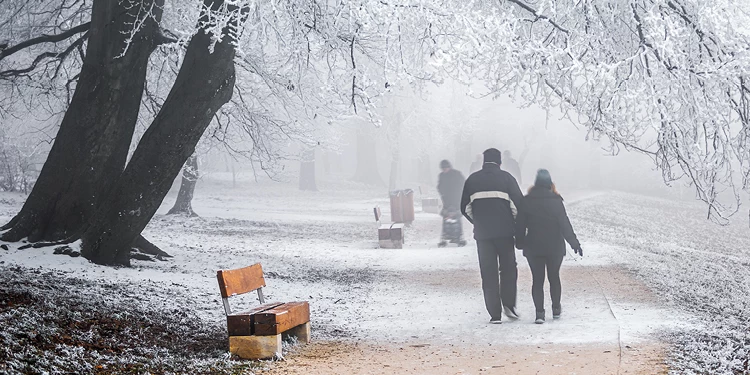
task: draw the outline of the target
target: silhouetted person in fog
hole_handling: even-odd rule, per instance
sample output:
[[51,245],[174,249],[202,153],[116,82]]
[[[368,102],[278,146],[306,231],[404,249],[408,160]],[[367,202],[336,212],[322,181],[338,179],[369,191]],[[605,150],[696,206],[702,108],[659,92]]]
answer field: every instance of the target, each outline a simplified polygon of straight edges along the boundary
[[520,165],[516,160],[512,158],[511,152],[506,150],[503,154],[503,169],[510,173],[516,180],[520,186],[522,183],[522,175]]
[[523,200],[523,204],[518,216],[516,234],[516,246],[523,251],[531,269],[533,278],[532,295],[536,310],[536,324],[545,323],[544,292],[545,272],[549,281],[552,304],[553,318],[558,319],[562,314],[560,270],[563,259],[566,253],[565,241],[567,241],[577,254],[583,255],[581,246],[574,232],[563,203],[563,199],[557,191],[548,171],[541,168],[537,173],[534,186],[530,188],[528,193]]
[[482,169],[470,175],[464,186],[461,202],[461,211],[474,226],[474,234],[477,244],[482,285],[486,307],[491,317],[490,323],[500,324],[503,311],[511,319],[518,319],[516,311],[517,273],[514,243],[515,218],[517,209],[522,203],[523,196],[516,181],[512,175],[500,168],[502,160],[500,151],[491,147],[484,152]]
[[465,179],[461,172],[452,168],[452,164],[447,160],[442,160],[440,164],[441,172],[438,177],[438,182],[437,189],[441,197],[443,203],[443,207],[459,211],[459,206],[463,187]]
[[443,225],[443,229],[441,235],[441,245],[445,246],[445,239],[455,243],[462,241],[462,227],[460,213],[460,201],[465,179],[463,175],[460,171],[453,169],[451,163],[447,160],[442,160],[440,164],[441,172],[438,177],[438,184],[437,188],[442,200],[443,206],[441,213],[444,219],[451,219],[456,221],[451,223],[457,226],[456,233],[446,233],[446,225]]

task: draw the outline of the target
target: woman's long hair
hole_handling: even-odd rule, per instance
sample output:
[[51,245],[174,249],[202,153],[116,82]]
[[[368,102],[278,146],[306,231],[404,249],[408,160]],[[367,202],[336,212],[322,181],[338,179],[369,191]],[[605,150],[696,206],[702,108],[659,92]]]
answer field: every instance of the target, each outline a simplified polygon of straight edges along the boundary
[[[556,188],[556,184],[552,183],[550,188],[548,189],[550,190],[555,194],[561,197],[562,198],[561,194],[560,194]],[[528,190],[528,193],[532,193],[530,192],[537,187],[536,185],[532,185]],[[546,189],[547,188],[541,186],[538,188],[542,189]]]

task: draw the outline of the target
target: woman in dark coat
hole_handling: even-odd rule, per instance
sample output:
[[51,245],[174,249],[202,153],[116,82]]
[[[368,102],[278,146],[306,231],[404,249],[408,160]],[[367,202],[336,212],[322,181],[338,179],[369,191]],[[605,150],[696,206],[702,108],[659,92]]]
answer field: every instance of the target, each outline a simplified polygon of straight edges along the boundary
[[533,277],[532,295],[536,310],[536,324],[542,324],[545,320],[544,297],[544,288],[545,272],[549,281],[552,304],[553,318],[558,319],[562,312],[560,301],[561,297],[560,267],[566,252],[565,240],[567,241],[577,254],[583,255],[581,247],[574,232],[566,212],[562,198],[557,192],[548,171],[541,168],[537,173],[535,183],[524,198],[523,203],[516,222],[516,247],[522,249],[531,269]]

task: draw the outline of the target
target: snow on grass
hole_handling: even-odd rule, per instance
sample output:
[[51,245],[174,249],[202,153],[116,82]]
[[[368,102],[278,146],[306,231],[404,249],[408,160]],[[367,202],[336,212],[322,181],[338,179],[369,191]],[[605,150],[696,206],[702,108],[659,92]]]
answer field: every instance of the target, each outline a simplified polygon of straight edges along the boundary
[[96,282],[71,277],[60,272],[12,266],[1,268],[0,277],[0,373],[88,373],[93,374],[130,373],[134,374],[149,373],[169,374],[176,373],[226,374],[231,373],[250,373],[254,363],[233,361],[226,353],[225,331],[221,325],[202,321],[189,307],[192,297],[184,291],[171,288],[164,294],[164,286],[156,282],[131,284]]
[[[699,203],[671,201],[621,193],[610,193],[574,204],[569,210],[579,236],[585,241],[596,241],[617,246],[619,253],[612,256],[643,277],[644,281],[656,289],[663,300],[679,307],[685,312],[695,317],[695,322],[700,324],[699,328],[677,332],[671,359],[673,373],[688,374],[750,374],[748,362],[750,353],[750,233],[745,222],[739,221],[728,226],[718,226],[705,220],[705,206]],[[594,258],[596,253],[588,252]]]
[[[28,351],[32,343],[8,336],[8,340],[18,344],[12,355],[19,357],[11,372],[37,373],[33,365],[52,373],[78,372],[89,373],[102,363],[104,373],[210,373],[214,367],[217,373],[232,373],[253,363],[228,361],[226,343],[226,323],[216,278],[216,270],[242,267],[261,261],[266,272],[267,286],[264,291],[268,301],[309,300],[313,311],[313,339],[351,337],[351,323],[359,319],[362,303],[376,274],[369,265],[371,257],[354,256],[358,248],[375,248],[370,203],[356,203],[372,199],[369,192],[341,193],[346,199],[327,197],[320,194],[296,195],[282,188],[273,186],[248,192],[226,188],[215,194],[198,194],[194,208],[227,207],[237,216],[192,218],[157,215],[145,231],[147,237],[175,257],[165,261],[133,261],[132,268],[113,268],[94,265],[81,257],[53,255],[53,248],[17,250],[22,243],[7,244],[10,250],[0,250],[0,268],[15,267],[21,273],[49,273],[44,282],[50,285],[57,284],[75,294],[60,296],[60,290],[34,289],[39,301],[53,300],[58,307],[47,309],[35,303],[32,307],[15,306],[7,310],[23,314],[23,321],[57,330],[57,323],[45,318],[89,300],[97,301],[91,308],[114,314],[117,319],[134,317],[156,319],[173,311],[185,312],[191,321],[206,327],[215,341],[194,355],[169,347],[142,353],[134,349],[100,358],[102,353],[84,347],[104,341],[103,335],[95,335],[88,341],[79,340],[59,348]],[[24,197],[13,194],[0,194],[0,220],[9,220],[20,207]],[[324,212],[337,204],[354,206],[342,210],[347,215],[360,218],[359,224],[337,218],[335,214],[306,218],[310,214]],[[234,309],[248,308],[259,304],[254,294],[230,299]],[[113,332],[114,336],[129,338],[134,335],[135,328]],[[281,213],[282,221],[263,216],[266,209]],[[65,319],[72,321],[101,318],[69,315]],[[15,293],[6,283],[0,283],[0,292]],[[82,361],[89,367],[74,370],[71,364]],[[189,326],[177,332],[195,338],[188,329],[196,327]],[[79,283],[83,285],[80,298],[76,295]],[[14,321],[5,320],[9,333]],[[374,198],[381,205],[386,197]],[[290,196],[282,200],[279,191]],[[29,364],[39,357],[42,362]],[[92,331],[83,326],[84,333]],[[319,201],[316,206],[307,202]]]
[[[288,185],[264,182],[235,189],[216,181],[200,181],[193,206],[201,219],[156,215],[144,235],[175,257],[165,262],[134,261],[132,269],[94,266],[83,259],[52,254],[53,248],[20,250],[12,243],[8,251],[0,250],[0,264],[8,281],[20,273],[30,273],[38,285],[0,282],[0,290],[22,303],[2,307],[3,340],[19,345],[6,354],[16,366],[41,366],[49,371],[94,371],[100,363],[104,372],[208,373],[214,367],[218,373],[251,364],[227,359],[225,318],[215,277],[216,270],[262,263],[267,277],[266,295],[270,301],[310,300],[314,339],[408,340],[412,336],[456,339],[441,332],[469,332],[479,341],[496,334],[485,322],[474,247],[435,249],[440,229],[438,216],[418,213],[416,222],[407,232],[405,250],[376,249],[376,231],[371,209],[378,204],[388,216],[388,196],[358,185],[321,183],[322,192],[300,192]],[[670,359],[676,373],[742,373],[748,347],[747,318],[750,284],[750,234],[744,226],[719,227],[704,220],[703,206],[617,193],[593,194],[584,192],[566,195],[572,220],[587,253],[581,261],[566,257],[563,273],[571,267],[611,268],[613,260],[633,270],[669,304],[697,317],[700,329],[684,329],[675,337],[676,347]],[[618,338],[620,328],[627,334],[643,335],[665,328],[661,324],[681,317],[663,317],[669,310],[614,301],[618,321],[610,321],[601,288],[569,284],[565,293],[568,320],[539,328],[531,324],[502,325],[505,332],[523,342],[593,340],[604,334]],[[95,342],[110,345],[99,329],[84,325],[71,339],[39,348],[34,339],[22,335],[34,326],[44,326],[50,337],[60,332],[63,322],[83,322],[106,317],[128,322],[115,334],[130,336],[143,327],[159,327],[151,337],[176,337],[188,331],[179,327],[184,320],[195,335],[140,351],[137,340],[116,354],[89,347]],[[404,326],[401,332],[385,323],[407,310],[422,314],[431,332],[423,334],[418,326]],[[23,202],[22,195],[0,194],[0,220],[9,220]],[[252,296],[231,299],[234,307],[251,306],[258,303]],[[202,349],[185,350],[191,340],[203,340]],[[525,286],[518,290],[526,306],[532,306]],[[606,327],[592,330],[592,322],[598,318]],[[168,197],[161,212],[170,207],[174,197]],[[454,288],[445,290],[446,278]],[[19,314],[14,321],[4,314]],[[525,268],[523,258],[519,257],[519,268]],[[417,309],[409,301],[420,301]],[[67,314],[64,306],[74,306]],[[29,364],[37,356],[41,362]],[[35,298],[24,302],[27,294]],[[506,341],[502,336],[490,340]]]

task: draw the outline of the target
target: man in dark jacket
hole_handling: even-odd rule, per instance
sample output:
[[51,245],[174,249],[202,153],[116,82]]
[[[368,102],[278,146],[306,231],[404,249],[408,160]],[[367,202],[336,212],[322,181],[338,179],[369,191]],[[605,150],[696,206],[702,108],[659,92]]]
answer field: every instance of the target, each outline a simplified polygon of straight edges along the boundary
[[482,285],[486,307],[491,317],[490,323],[501,323],[501,317],[503,310],[509,318],[518,319],[516,311],[517,273],[514,244],[515,215],[522,202],[522,194],[515,179],[508,172],[501,170],[501,152],[491,147],[483,153],[484,162],[481,170],[470,175],[464,186],[461,202],[461,212],[474,226],[474,237],[477,243]]

